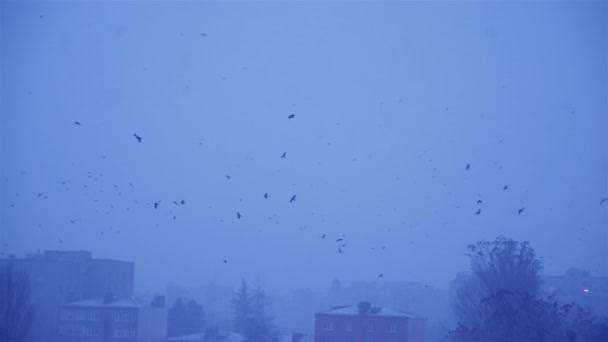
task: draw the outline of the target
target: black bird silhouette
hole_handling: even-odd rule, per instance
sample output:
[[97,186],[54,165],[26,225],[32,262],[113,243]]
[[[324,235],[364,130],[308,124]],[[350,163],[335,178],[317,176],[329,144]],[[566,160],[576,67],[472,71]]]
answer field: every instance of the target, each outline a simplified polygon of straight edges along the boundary
[[180,201],[181,205],[185,205],[186,201],[184,200],[182,200]]
[[287,117],[290,119],[291,119],[295,118],[295,114],[291,114]]
[[326,235],[327,234],[323,234],[321,237],[321,239],[325,239]]
[[264,196],[265,200],[266,199],[269,197],[268,193],[265,193]]
[[466,168],[464,169],[469,170],[470,168],[470,164],[466,164]]
[[231,177],[230,175],[226,175],[226,177],[228,180],[232,178]]
[[223,261],[226,265],[227,264],[227,260],[224,259]]
[[601,205],[605,202],[608,201],[608,197],[606,198],[605,198],[600,201],[600,205]]
[[240,214],[240,212],[235,213],[237,214],[237,219],[239,219],[243,216]]
[[335,241],[338,242],[345,240],[342,238],[340,238]]
[[207,34],[205,33],[200,33],[201,36],[207,36]]
[[37,196],[39,199],[43,194],[43,192],[40,192]]
[[382,278],[383,276],[383,274],[379,274],[378,277]]
[[175,201],[172,202],[176,205],[179,205],[179,203]]
[[289,202],[290,202],[290,203],[295,201],[296,199],[296,195],[293,195]]
[[135,138],[136,138],[139,143],[143,142],[142,141],[142,137],[135,133],[133,134]]
[[63,240],[59,239],[58,240],[59,243],[63,243]]
[[82,124],[80,122],[76,121],[74,121],[74,124],[81,126]]
[[503,188],[503,190],[507,190],[508,189],[508,185],[505,185]]
[[338,253],[341,254],[344,252],[340,249],[342,248],[338,248]]
[[284,152],[281,156],[280,158],[286,158],[286,152]]
[[522,214],[524,212],[525,208],[520,208],[518,211],[518,215]]
[[481,213],[481,209],[479,209],[476,213],[476,215],[479,215]]
[[483,203],[482,200],[477,200],[477,204],[482,204]]
[[154,205],[154,209],[157,209],[160,204],[160,202],[155,202]]

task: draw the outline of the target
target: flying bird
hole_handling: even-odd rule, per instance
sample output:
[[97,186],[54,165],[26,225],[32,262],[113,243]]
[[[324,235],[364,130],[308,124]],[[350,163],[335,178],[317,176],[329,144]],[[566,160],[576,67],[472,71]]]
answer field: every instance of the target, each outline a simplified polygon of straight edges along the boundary
[[482,200],[477,200],[477,204],[482,204],[483,203]]
[[286,158],[286,152],[284,152],[281,156],[280,158]]
[[325,239],[326,235],[327,234],[323,234],[321,237],[321,239]]
[[200,33],[200,35],[204,37],[205,36],[207,36],[207,34],[205,33]]
[[77,125],[81,126],[82,124],[80,122],[76,121],[74,121],[74,124]]
[[231,177],[230,175],[226,175],[226,177],[228,180],[232,178]]
[[605,202],[608,201],[608,197],[606,198],[605,198],[600,201],[600,205],[601,205]]
[[157,209],[160,204],[160,202],[155,202],[154,205],[154,209]]
[[135,138],[136,138],[139,143],[143,142],[142,141],[142,137],[135,133],[133,134]]
[[466,165],[465,169],[468,170],[470,169],[470,164],[466,164]]
[[344,252],[340,249],[342,248],[338,248],[338,253],[341,254]]
[[524,212],[525,208],[520,208],[518,211],[518,215],[522,214]]
[[185,205],[186,201],[184,200],[182,200],[180,201],[181,205]]
[[503,190],[507,190],[508,189],[508,185],[504,185]]
[[269,196],[268,193],[265,193],[264,196],[265,199],[268,199]]
[[296,195],[293,195],[289,202],[290,202],[290,203],[295,201],[296,199]]
[[481,213],[481,209],[479,209],[476,213],[476,215],[479,215]]
[[179,203],[175,201],[172,202],[176,205],[179,205]]
[[340,238],[335,241],[338,242],[345,240],[342,238]]
[[240,212],[235,213],[237,214],[237,219],[239,219],[243,216],[240,214]]
[[383,276],[383,274],[379,274],[378,277],[382,278]]
[[227,264],[227,260],[223,259],[225,260],[223,260],[224,264]]
[[295,118],[295,114],[291,114],[287,117],[290,119],[291,119]]

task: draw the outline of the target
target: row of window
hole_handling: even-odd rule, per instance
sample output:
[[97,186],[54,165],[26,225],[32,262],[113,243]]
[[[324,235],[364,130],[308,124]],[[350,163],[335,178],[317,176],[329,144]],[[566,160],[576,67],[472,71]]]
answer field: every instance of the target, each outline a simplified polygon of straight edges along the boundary
[[[60,335],[67,336],[78,336],[83,337],[85,336],[94,337],[99,335],[99,329],[96,327],[72,326],[61,326],[59,331]],[[136,338],[136,328],[115,328],[113,334],[114,338]]]
[[[100,312],[93,310],[62,310],[62,320],[79,321],[83,321],[87,320],[92,321],[98,321],[100,318]],[[115,321],[132,322],[136,320],[136,313],[132,311],[125,312],[119,311],[114,313],[114,317]]]
[[[323,330],[332,331],[334,330],[334,327],[333,322],[329,321],[324,321],[323,324]],[[398,332],[397,329],[397,324],[395,323],[390,323],[389,328],[389,332],[394,333]],[[345,330],[347,331],[351,331],[353,330],[352,323],[347,322],[345,325]],[[375,327],[373,323],[369,322],[368,325],[368,332],[373,332],[375,331]]]
[[99,332],[98,328],[94,327],[74,326],[61,326],[59,331],[60,335],[69,336],[98,336]]

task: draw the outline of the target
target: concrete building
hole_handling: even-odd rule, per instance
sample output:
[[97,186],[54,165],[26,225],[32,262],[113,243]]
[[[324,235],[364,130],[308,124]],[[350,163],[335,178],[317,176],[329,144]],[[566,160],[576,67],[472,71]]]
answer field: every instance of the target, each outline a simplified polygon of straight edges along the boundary
[[426,320],[420,317],[381,307],[374,307],[368,302],[362,302],[357,306],[349,306],[335,307],[330,310],[315,314],[315,342],[417,342],[424,341]]
[[163,342],[167,332],[167,312],[163,296],[157,296],[153,302],[147,303],[133,297],[120,299],[115,299],[108,294],[103,298],[78,301],[64,304],[61,309],[61,313],[59,321],[59,337],[56,341],[65,342],[120,342]]
[[240,334],[232,332],[218,330],[216,329],[208,329],[204,332],[198,333],[182,336],[169,338],[165,339],[166,342],[241,342],[245,340]]
[[27,342],[42,342],[55,341],[59,335],[58,320],[60,316],[60,310],[63,304],[79,300],[103,297],[105,293],[113,293],[117,298],[128,297],[132,296],[134,285],[134,264],[130,262],[104,259],[93,259],[90,251],[43,251],[45,253],[29,254],[24,258],[18,258],[11,256],[5,259],[0,259],[0,267],[9,265],[13,265],[16,269],[22,269],[28,273],[31,284],[31,302],[35,310],[35,316]]

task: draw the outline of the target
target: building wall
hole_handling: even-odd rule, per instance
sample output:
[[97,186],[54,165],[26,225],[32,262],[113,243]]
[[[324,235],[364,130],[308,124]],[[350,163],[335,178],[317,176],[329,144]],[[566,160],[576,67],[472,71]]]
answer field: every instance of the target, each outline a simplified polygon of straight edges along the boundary
[[44,254],[30,254],[21,259],[14,258],[0,259],[0,267],[12,264],[17,268],[25,270],[29,275],[31,283],[31,302],[35,310],[35,316],[27,342],[45,342],[52,341],[57,338],[59,329],[58,325],[61,305],[66,302],[97,297],[103,297],[104,293],[111,289],[117,291],[113,294],[118,297],[127,297],[133,294],[134,263],[130,262],[110,260],[101,260],[93,259],[89,251],[45,251]]
[[142,308],[139,312],[139,317],[137,329],[138,329],[138,342],[162,342],[167,335],[167,310],[164,308]]
[[[402,317],[358,315],[352,315],[316,314],[315,319],[315,342],[402,342],[409,342],[408,337],[409,325],[408,318]],[[397,331],[391,332],[391,325],[394,325]]]

